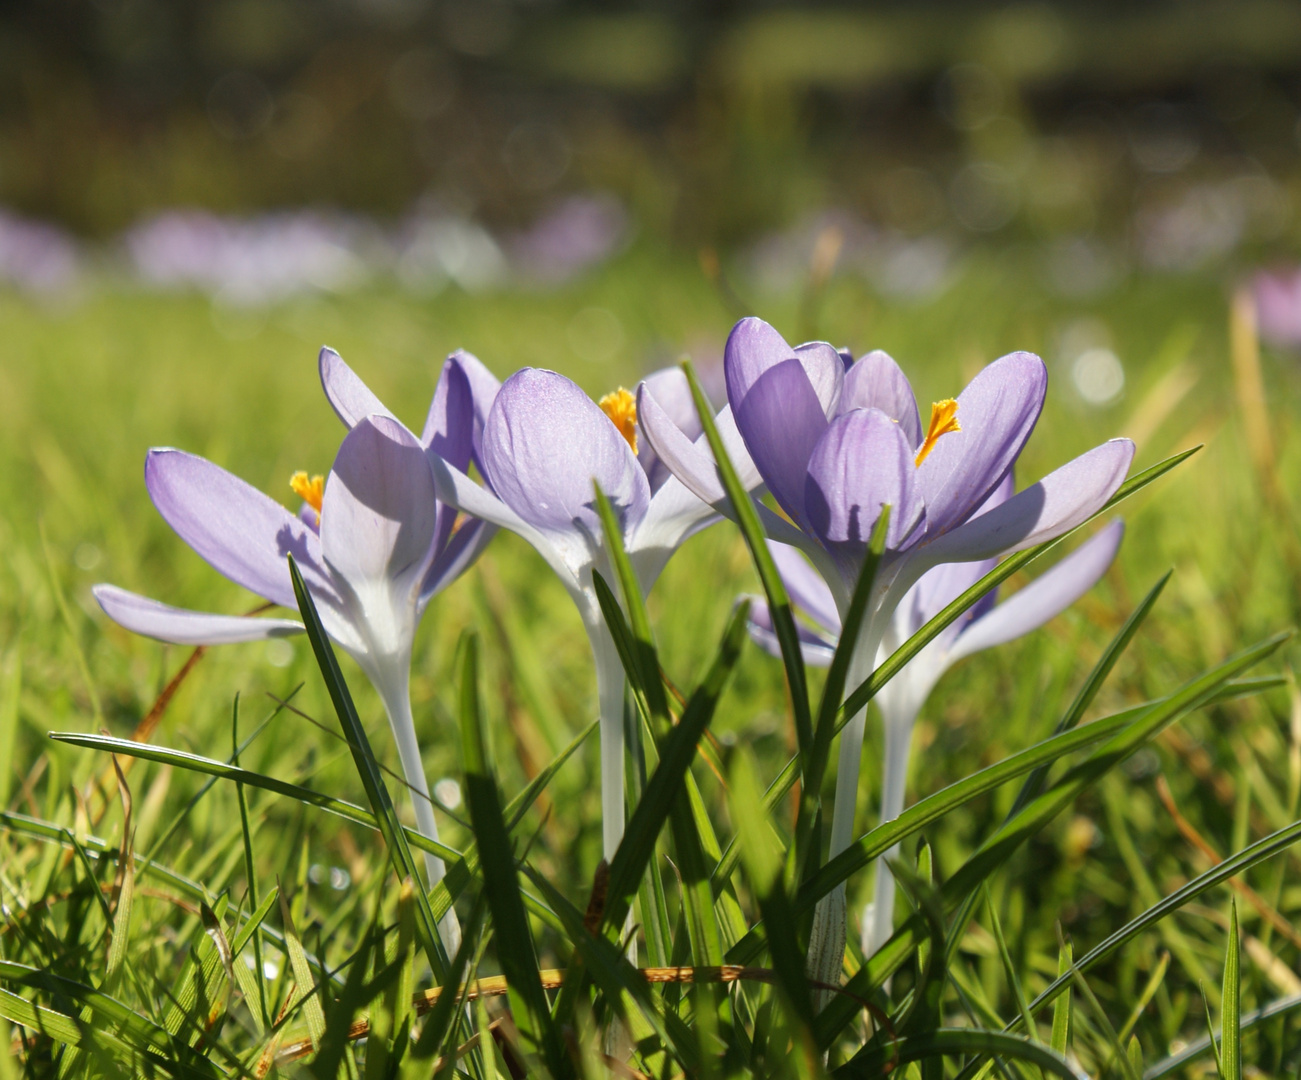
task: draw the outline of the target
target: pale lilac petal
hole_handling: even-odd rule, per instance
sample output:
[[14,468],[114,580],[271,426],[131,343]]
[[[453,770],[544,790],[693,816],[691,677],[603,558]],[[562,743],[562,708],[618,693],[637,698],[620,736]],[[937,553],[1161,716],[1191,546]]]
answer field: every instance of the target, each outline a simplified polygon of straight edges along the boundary
[[444,362],[420,439],[421,444],[430,449],[461,471],[467,471],[473,452],[473,434],[475,422],[475,404],[469,379],[463,366],[452,359]]
[[761,319],[749,317],[738,322],[729,335],[724,354],[724,369],[729,403],[737,413],[754,384],[772,368],[788,359],[800,359],[815,395],[822,404],[824,415],[831,415],[840,396],[844,378],[844,363],[834,348],[824,343],[810,343],[793,349],[776,330]]
[[135,633],[174,644],[191,646],[239,643],[287,636],[303,632],[302,624],[294,620],[211,614],[173,607],[111,585],[99,584],[91,590],[103,610],[114,622]]
[[856,410],[834,420],[814,450],[808,465],[806,493],[807,516],[813,531],[836,559],[847,581],[853,581],[883,504],[892,507],[886,543],[887,551],[898,551],[926,521],[926,511],[916,484],[912,450],[899,424],[877,410]]
[[699,498],[675,477],[668,474],[666,481],[652,497],[644,518],[626,544],[628,552],[642,572],[642,585],[648,590],[673,552],[693,535],[721,519],[719,513]]
[[765,484],[783,510],[800,526],[807,529],[810,523],[805,511],[805,483],[811,455],[827,428],[826,412],[800,361],[793,357],[768,368],[749,387],[739,406],[733,397],[738,429]]
[[[751,638],[762,650],[779,659],[782,655],[768,604],[762,598],[752,597],[747,629]],[[818,667],[829,667],[834,657],[835,643],[796,621],[796,628],[803,659],[807,665]]]
[[374,632],[376,647],[387,649],[396,643],[391,635],[411,632],[404,621],[413,619],[415,601],[434,553],[433,544],[438,513],[434,481],[424,448],[399,422],[374,415],[356,425],[343,442],[326,483],[321,516],[321,546],[326,563],[346,587],[346,601],[358,617],[356,622]]
[[468,517],[445,546],[439,550],[428,570],[421,588],[418,610],[422,611],[432,597],[454,582],[462,574],[472,566],[497,532],[497,525]]
[[474,425],[472,435],[473,459],[482,473],[482,432],[492,405],[502,384],[476,356],[464,350],[458,350],[449,356],[446,364],[459,368],[468,381],[473,404]]
[[368,415],[393,415],[333,349],[324,346],[320,351],[318,362],[320,378],[327,399],[345,425],[350,428]]
[[309,504],[304,502],[300,507],[298,513],[298,518],[314,533],[319,534],[319,515],[315,508]]
[[914,450],[920,445],[922,435],[916,400],[909,381],[897,363],[887,354],[879,349],[864,355],[848,369],[837,411],[842,414],[856,408],[875,408],[900,424]]
[[949,653],[953,661],[981,650],[1008,642],[1038,628],[1074,603],[1100,579],[1112,562],[1123,537],[1123,521],[1115,520],[1087,542],[1048,571],[981,617],[971,620]]
[[[707,439],[702,435],[692,438],[675,423],[670,413],[663,408],[646,384],[642,382],[637,391],[638,424],[645,440],[650,444],[660,462],[701,500],[725,511],[726,496]],[[725,406],[715,419],[718,433],[742,484],[750,492],[762,486],[762,480],[736,427],[730,406]]]
[[1128,439],[1111,440],[1080,456],[996,508],[918,548],[920,556],[931,563],[985,559],[1027,548],[1066,533],[1099,511],[1124,480],[1134,453],[1134,444]]
[[646,514],[650,499],[649,485],[628,444],[601,409],[574,382],[550,370],[525,368],[509,377],[498,394],[484,430],[483,464],[486,477],[501,500],[523,519],[550,539],[576,574],[589,564],[601,545],[602,526],[596,511],[593,482],[598,483],[614,508],[626,536],[631,535]]
[[1043,361],[1032,354],[1017,352],[1004,357],[985,367],[959,395],[956,418],[962,430],[941,436],[917,471],[918,483],[926,501],[928,534],[935,537],[966,521],[1011,468],[1038,420],[1046,391],[1047,375]]
[[792,602],[830,634],[838,635],[841,628],[840,616],[831,591],[821,576],[797,550],[788,545],[770,540],[766,544]]
[[338,599],[322,563],[319,538],[296,515],[227,471],[198,456],[175,449],[152,449],[146,457],[145,480],[151,497],[160,514],[189,546],[221,574],[268,600],[296,610],[296,605],[285,556],[292,553],[313,595]]
[[[688,439],[694,441],[702,434],[702,428],[686,375],[680,368],[674,367],[654,372],[642,381],[639,396],[644,388],[660,407],[669,422]],[[671,474],[670,468],[659,458],[650,439],[642,438],[638,440],[637,458],[648,478],[652,492],[657,492]]]

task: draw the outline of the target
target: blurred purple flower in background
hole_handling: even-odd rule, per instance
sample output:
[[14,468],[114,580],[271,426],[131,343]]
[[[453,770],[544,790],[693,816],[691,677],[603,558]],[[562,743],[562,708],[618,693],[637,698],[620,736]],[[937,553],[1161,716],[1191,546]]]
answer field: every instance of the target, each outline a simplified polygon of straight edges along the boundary
[[356,219],[321,215],[310,211],[285,212],[244,219],[224,217],[201,211],[166,211],[133,226],[122,238],[132,264],[142,280],[155,286],[197,288],[233,305],[256,305],[276,302],[306,292],[344,290],[358,285],[369,276],[368,248],[382,244],[374,227]]
[[1279,267],[1272,270],[1258,272],[1251,281],[1251,293],[1254,301],[1259,332],[1263,339],[1276,346],[1291,348],[1301,347],[1301,267]]
[[23,218],[0,210],[0,282],[8,282],[21,289],[35,293],[46,294],[64,291],[75,283],[81,271],[81,255],[77,244],[66,232],[52,225]]
[[511,237],[507,245],[515,271],[525,279],[544,284],[561,284],[611,257],[627,240],[630,232],[628,215],[618,200],[612,194],[572,195],[557,204],[539,218],[530,228]]

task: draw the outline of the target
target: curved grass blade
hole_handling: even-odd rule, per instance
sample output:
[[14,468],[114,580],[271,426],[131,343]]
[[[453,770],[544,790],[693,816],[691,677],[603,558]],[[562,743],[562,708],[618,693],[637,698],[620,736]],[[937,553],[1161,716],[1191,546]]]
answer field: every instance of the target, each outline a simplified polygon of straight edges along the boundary
[[[1179,1052],[1148,1068],[1142,1075],[1142,1080],[1162,1080],[1183,1071],[1187,1065],[1211,1051],[1213,1041],[1208,1037],[1201,1037]],[[1260,1008],[1240,1016],[1239,1031],[1246,1032],[1272,1019],[1301,1009],[1301,993],[1278,999]]]
[[[307,634],[355,763],[398,880],[423,881],[412,854],[363,726],[359,718],[328,638],[321,623],[313,601],[291,554],[288,561],[294,591]],[[435,975],[440,983],[445,980],[448,962],[426,892],[417,888],[417,926],[424,950]]]
[[798,745],[801,752],[806,754],[812,742],[813,730],[806,671],[789,597],[765,541],[765,534],[754,502],[739,480],[718,432],[711,406],[700,385],[690,361],[683,361],[681,366],[687,378],[702,428],[713,454],[720,479],[734,510],[735,518],[749,550],[768,602],[788,681]]
[[961,1028],[941,1028],[929,1033],[908,1036],[881,1046],[870,1046],[849,1062],[832,1072],[832,1076],[838,1080],[875,1079],[886,1074],[887,1066],[892,1073],[899,1065],[936,1058],[976,1053],[993,1055],[1034,1065],[1066,1080],[1088,1080],[1088,1075],[1074,1067],[1065,1059],[1043,1045],[1018,1036],[988,1030]]
[[460,703],[460,722],[465,770],[466,797],[472,826],[479,847],[485,896],[492,915],[498,960],[507,979],[513,1020],[525,1044],[524,1053],[541,1057],[554,1080],[573,1074],[571,1064],[552,1022],[549,1003],[541,986],[535,945],[520,890],[514,854],[485,741],[479,699],[477,638],[472,634],[465,637],[462,648]]

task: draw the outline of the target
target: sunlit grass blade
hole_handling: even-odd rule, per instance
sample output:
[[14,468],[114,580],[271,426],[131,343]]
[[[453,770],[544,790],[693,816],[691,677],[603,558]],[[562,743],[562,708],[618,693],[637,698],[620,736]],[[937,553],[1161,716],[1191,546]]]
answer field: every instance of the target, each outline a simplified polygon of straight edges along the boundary
[[1243,1068],[1241,1053],[1241,1013],[1240,1009],[1241,987],[1239,927],[1235,899],[1231,898],[1230,907],[1230,922],[1222,985],[1221,1024],[1221,1074],[1224,1080],[1242,1080]]
[[[1072,1011],[1072,1000],[1069,987],[1054,1003],[1050,1044],[1054,1052],[1064,1056],[1070,1043]],[[1060,947],[1058,963],[1058,978],[1065,976],[1073,968],[1073,947],[1069,941],[1063,941]]]
[[300,1002],[313,1046],[319,1048],[325,1032],[325,1019],[316,981],[296,928],[290,905],[283,890],[278,894],[287,948],[288,959],[295,983],[291,1009]]
[[1200,445],[1172,456],[1127,480],[1098,512],[1075,528],[1052,540],[1009,556],[931,619],[883,662],[863,684],[850,693],[844,703],[838,723],[838,729],[866,705],[918,652],[983,596],[1098,517],[1160,477],[1196,452]]
[[768,602],[787,677],[798,745],[802,753],[806,753],[812,742],[813,730],[806,671],[789,597],[775,563],[766,545],[765,534],[754,502],[741,483],[717,429],[712,408],[700,385],[690,361],[683,361],[682,369],[686,375],[702,428],[714,457],[720,479],[734,510],[735,518],[749,550]]
[[492,917],[498,960],[507,979],[514,1023],[522,1038],[526,1055],[539,1055],[555,1080],[572,1074],[571,1064],[552,1022],[550,1007],[541,985],[536,949],[519,886],[514,855],[486,745],[479,700],[477,638],[471,635],[463,640],[460,670],[460,725],[464,758],[466,799],[481,858],[484,892]]
[[[1150,613],[1171,577],[1172,571],[1166,571],[1131,614],[1101,655],[1057,726],[1056,732],[1066,731],[1078,725],[1118,661]],[[1014,814],[1041,792],[1047,777],[1047,767],[1041,767],[1027,777],[1009,813]]]
[[[291,555],[288,560],[293,586],[308,637],[353,757],[398,880],[422,880],[363,726],[359,718],[312,599]],[[435,977],[442,983],[447,971],[447,958],[426,893],[420,888],[417,912],[420,937]]]
[[[1148,1068],[1143,1074],[1143,1080],[1163,1080],[1167,1077],[1184,1074],[1188,1065],[1212,1051],[1213,1043],[1211,1038],[1205,1036],[1192,1042],[1185,1048]],[[1301,1009],[1301,994],[1294,994],[1275,1000],[1267,1005],[1240,1016],[1239,1030],[1244,1033],[1278,1017],[1282,1017]]]

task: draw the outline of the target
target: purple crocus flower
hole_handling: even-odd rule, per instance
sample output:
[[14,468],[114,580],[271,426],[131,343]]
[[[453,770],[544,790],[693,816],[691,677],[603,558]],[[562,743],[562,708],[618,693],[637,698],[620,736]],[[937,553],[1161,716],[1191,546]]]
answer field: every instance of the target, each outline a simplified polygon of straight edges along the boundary
[[[1016,639],[1042,626],[1089,591],[1110,565],[1123,538],[1124,524],[1117,519],[1043,575],[1000,603],[993,590],[927,645],[874,697],[884,720],[885,740],[880,821],[892,820],[902,813],[912,732],[915,721],[936,683],[950,667],[971,654]],[[996,558],[976,562],[944,564],[929,571],[907,592],[895,610],[878,652],[878,665],[997,564]],[[769,543],[791,598],[819,629],[798,625],[805,662],[815,666],[829,666],[840,629],[840,617],[828,587],[803,558],[789,546]],[[897,846],[877,861],[874,898],[864,922],[863,949],[868,956],[890,938],[895,881],[883,862],[898,855]],[[763,648],[776,657],[780,652],[767,604],[757,599],[751,609],[750,636]],[[982,513],[1006,501],[1012,490],[1010,477],[995,490]]]
[[[613,575],[595,502],[594,481],[609,498],[621,527],[623,541],[644,591],[648,591],[677,547],[717,515],[651,458],[638,459],[634,397],[623,388],[595,403],[570,379],[548,370],[525,368],[505,380],[484,423],[480,469],[487,486],[478,486],[454,461],[433,459],[440,498],[463,511],[517,533],[538,551],[566,586],[584,622],[595,658],[601,725],[601,760],[604,855],[611,858],[623,834],[623,671],[595,595],[592,572],[597,569],[611,583]],[[686,392],[685,378],[678,371],[652,377],[668,396],[679,400]]]
[[[747,455],[740,471],[748,491],[768,490],[787,519],[758,504],[770,537],[799,547],[816,566],[842,616],[851,596],[874,526],[884,504],[892,507],[886,545],[849,673],[849,689],[869,677],[894,607],[925,572],[944,563],[978,561],[1017,551],[1061,535],[1093,516],[1123,481],[1135,449],[1129,440],[1112,440],[1084,454],[983,514],[978,511],[1012,469],[1041,412],[1048,377],[1042,360],[1030,353],[1013,353],[985,367],[957,398],[934,403],[928,426],[923,430],[910,384],[898,365],[882,351],[870,352],[851,365],[829,344],[812,343],[792,348],[775,329],[755,317],[736,324],[725,347],[724,365],[731,416]],[[660,459],[690,490],[725,514],[732,514],[707,445],[681,431],[645,386],[638,399],[641,426]],[[842,731],[829,854],[845,850],[852,838],[864,725],[861,711]],[[814,977],[826,982],[838,978],[844,951],[844,887],[818,907],[811,949]]]
[[[307,501],[297,515],[219,466],[195,455],[169,448],[151,450],[146,457],[145,484],[157,509],[183,540],[220,573],[274,604],[297,609],[285,556],[293,554],[330,637],[356,660],[381,695],[394,734],[420,832],[434,840],[438,835],[410,707],[409,678],[414,631],[431,597],[452,582],[473,562],[495,530],[481,521],[458,522],[456,511],[438,501],[429,457],[437,453],[466,467],[474,454],[478,390],[494,381],[474,358],[458,353],[445,364],[422,436],[418,438],[393,417],[332,350],[323,349],[319,371],[329,400],[349,428],[327,479],[297,474],[290,484]],[[181,609],[102,583],[93,592],[108,616],[133,632],[176,644],[213,645],[286,636],[305,629],[296,619],[229,616]],[[454,912],[449,911],[441,927],[445,945],[454,951],[460,935]],[[426,867],[432,885],[444,876],[443,860],[427,854]]]

